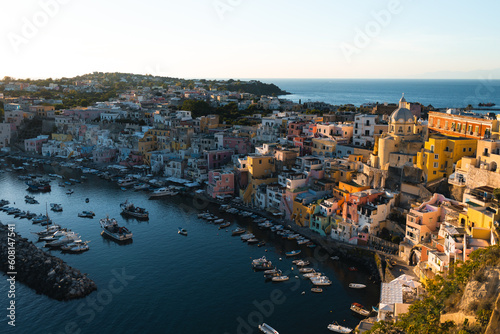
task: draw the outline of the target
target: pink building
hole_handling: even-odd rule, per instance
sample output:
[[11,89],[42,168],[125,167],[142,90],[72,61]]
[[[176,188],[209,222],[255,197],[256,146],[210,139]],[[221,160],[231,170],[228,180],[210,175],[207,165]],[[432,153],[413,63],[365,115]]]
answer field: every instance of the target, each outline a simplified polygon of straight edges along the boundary
[[215,198],[218,196],[227,195],[234,195],[235,189],[234,176],[234,172],[224,171],[209,171],[208,176],[208,183],[207,192],[210,197]]
[[235,154],[246,154],[244,155],[251,153],[251,144],[248,137],[223,137],[223,147],[225,148],[234,150]]
[[40,154],[41,154],[42,150],[42,144],[48,142],[48,136],[38,136],[38,137],[30,139],[26,139],[24,143],[25,145],[25,151],[28,152],[34,152]]
[[101,113],[106,112],[106,110],[96,109],[66,109],[68,110],[63,110],[62,114],[65,116],[73,116],[78,119],[88,120],[92,120],[99,119],[101,114]]
[[235,151],[231,150],[212,150],[210,151],[205,151],[205,157],[207,161],[208,170],[211,170],[219,168],[225,165],[231,161],[231,158]]
[[301,136],[303,133],[303,129],[306,125],[306,123],[304,122],[290,122],[288,126],[288,131],[287,138],[288,140],[292,140],[293,137]]
[[110,163],[115,161],[117,154],[118,150],[114,148],[98,148],[92,152],[93,162],[96,163]]

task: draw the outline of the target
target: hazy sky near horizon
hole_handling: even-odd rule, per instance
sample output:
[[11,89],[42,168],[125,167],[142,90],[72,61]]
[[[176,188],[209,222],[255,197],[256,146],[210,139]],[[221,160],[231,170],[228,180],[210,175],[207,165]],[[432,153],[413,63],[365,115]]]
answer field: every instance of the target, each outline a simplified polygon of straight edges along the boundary
[[182,1],[162,0],[104,0],[26,0],[20,1],[2,0],[0,79],[5,75],[21,78],[68,77],[95,71],[139,73],[187,78],[422,78],[475,77],[477,69],[497,74],[500,67],[500,21],[496,18],[500,12],[500,2],[491,0],[474,3],[470,1],[362,0],[357,1],[331,0],[302,1],[294,0],[186,0]]

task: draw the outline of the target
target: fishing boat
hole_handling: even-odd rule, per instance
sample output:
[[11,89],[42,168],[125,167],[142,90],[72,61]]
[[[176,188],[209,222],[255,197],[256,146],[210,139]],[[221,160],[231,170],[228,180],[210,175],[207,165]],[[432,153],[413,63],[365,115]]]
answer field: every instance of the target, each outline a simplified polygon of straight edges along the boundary
[[356,313],[365,317],[367,317],[369,316],[371,312],[363,307],[361,304],[357,303],[352,303],[350,307],[351,310]]
[[149,219],[149,214],[147,210],[146,212],[146,209],[140,207],[136,207],[133,203],[127,201],[125,202],[120,204],[120,206],[122,210],[121,214],[131,216],[140,219],[145,219],[143,220]]
[[314,285],[321,286],[327,286],[332,284],[332,283],[329,279],[324,276],[319,276],[321,277],[313,277],[312,276],[311,281]]
[[314,269],[313,268],[303,267],[305,268],[300,268],[299,271],[301,273],[310,273],[314,271]]
[[178,234],[182,234],[181,235],[187,236],[187,230],[186,230],[183,228],[179,227],[178,230]]
[[322,288],[314,287],[312,289],[311,287],[311,292],[318,293],[322,293],[323,291],[323,289]]
[[258,259],[254,259],[252,262],[252,268],[257,271],[266,271],[271,270],[274,268],[271,261],[267,260],[264,255],[263,257]]
[[350,288],[357,289],[361,289],[366,288],[366,285],[357,283],[350,283],[349,286]]
[[345,334],[350,333],[354,330],[351,328],[339,325],[339,324],[335,322],[333,323],[328,325],[327,328],[331,331],[339,333],[343,333]]
[[262,323],[262,324],[258,326],[259,330],[266,334],[278,334],[280,333],[273,328],[267,324],[266,323]]
[[80,213],[78,213],[78,217],[87,218],[93,218],[95,215],[96,214],[92,211],[83,211]]
[[301,250],[295,250],[293,251],[287,252],[284,254],[288,257],[291,257],[299,255],[301,252]]
[[48,182],[36,181],[32,181],[30,182],[26,182],[26,185],[28,185],[28,191],[39,192],[47,192],[51,191],[51,187],[49,183]]
[[108,217],[100,219],[100,224],[102,228],[101,235],[109,237],[117,241],[124,241],[132,239],[133,233],[125,227],[118,226],[118,222],[113,218]]
[[[41,214],[31,219],[33,224],[37,224],[39,223],[45,225],[52,223],[52,222],[48,216],[46,215]],[[43,224],[44,223],[46,224]]]
[[50,206],[51,206],[51,210],[57,212],[62,212],[63,210],[62,206],[61,204],[51,203]]

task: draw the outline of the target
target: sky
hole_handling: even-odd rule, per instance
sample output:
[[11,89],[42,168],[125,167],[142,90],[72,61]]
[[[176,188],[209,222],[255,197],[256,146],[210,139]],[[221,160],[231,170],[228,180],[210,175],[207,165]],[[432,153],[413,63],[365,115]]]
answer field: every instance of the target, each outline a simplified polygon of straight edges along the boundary
[[75,76],[95,71],[136,73],[185,78],[475,78],[480,75],[495,73],[495,79],[500,79],[500,21],[497,17],[500,12],[500,1],[487,0],[476,3],[459,0],[385,0],[311,0],[144,0],[140,1],[124,0],[0,0],[3,15],[0,21],[0,79],[6,76],[18,78],[55,78]]

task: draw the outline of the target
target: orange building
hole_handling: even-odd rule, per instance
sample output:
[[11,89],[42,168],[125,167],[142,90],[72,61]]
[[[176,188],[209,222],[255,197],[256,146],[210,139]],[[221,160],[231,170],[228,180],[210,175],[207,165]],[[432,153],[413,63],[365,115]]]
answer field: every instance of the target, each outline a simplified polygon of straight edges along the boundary
[[458,115],[436,112],[429,112],[428,121],[428,127],[429,131],[438,132],[449,136],[476,139],[494,138],[499,136],[499,123],[497,119],[493,119],[485,115],[484,117],[463,115]]

